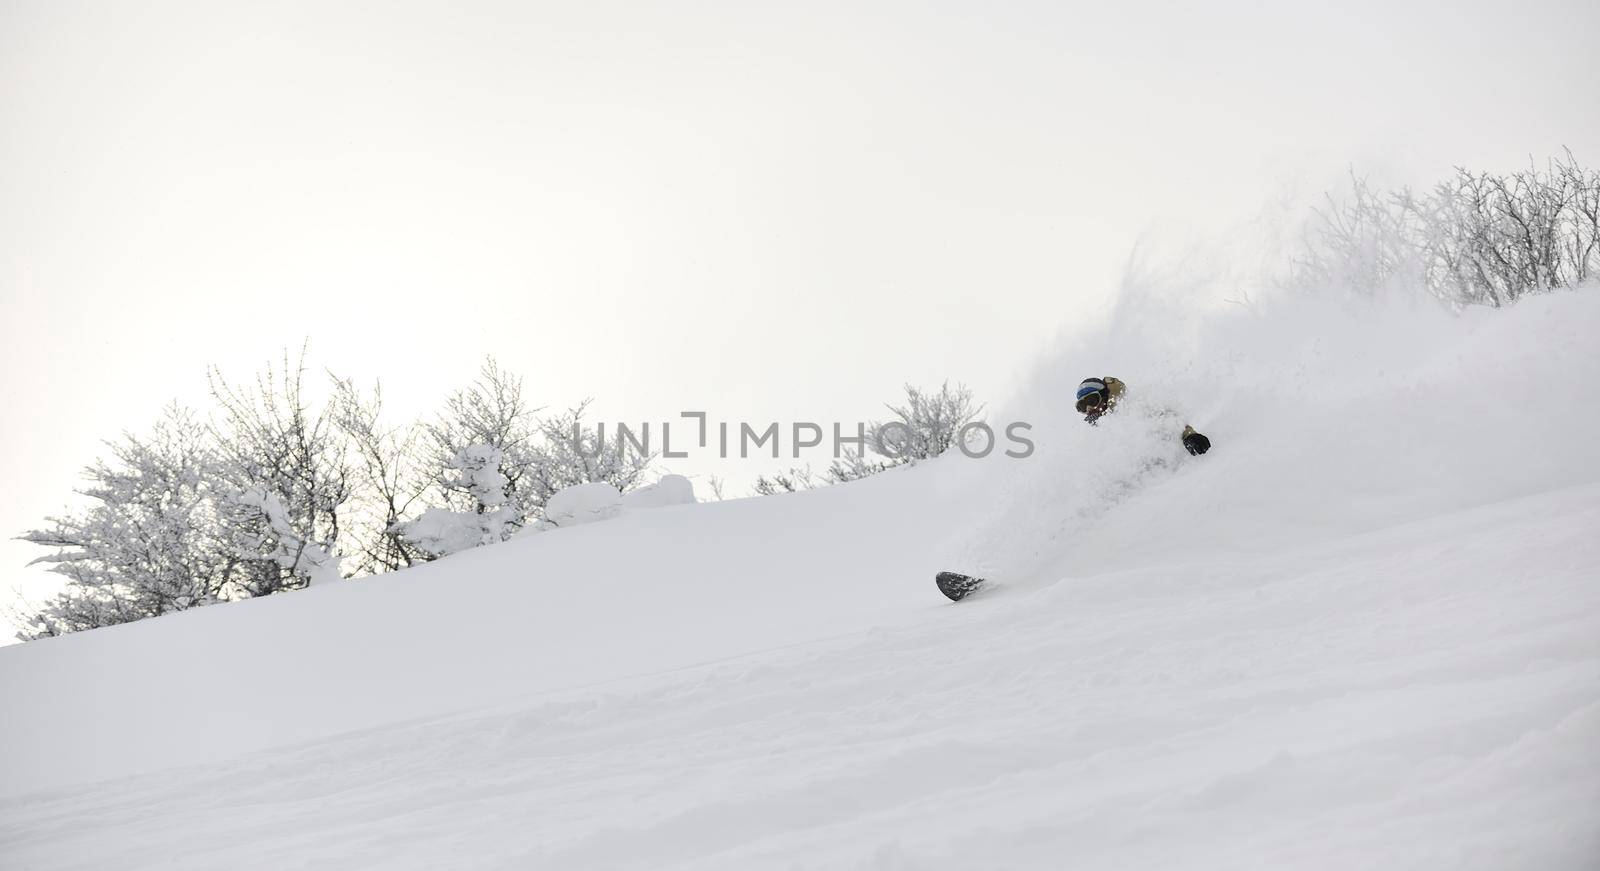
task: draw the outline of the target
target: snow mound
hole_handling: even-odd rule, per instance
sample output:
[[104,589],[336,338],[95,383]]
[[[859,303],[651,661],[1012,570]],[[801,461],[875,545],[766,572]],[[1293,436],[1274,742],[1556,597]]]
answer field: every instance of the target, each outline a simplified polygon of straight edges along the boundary
[[685,476],[670,474],[662,477],[659,481],[624,494],[608,483],[594,482],[576,485],[560,490],[549,499],[543,509],[543,522],[535,529],[542,530],[571,527],[615,518],[629,511],[696,503],[692,482]]
[[621,513],[623,509],[623,497],[616,487],[604,482],[590,482],[565,488],[552,495],[543,508],[543,519],[547,524],[557,527],[567,527],[609,519]]
[[400,532],[406,539],[432,554],[447,555],[501,540],[501,531],[510,521],[511,512],[503,510],[483,514],[430,507],[416,520],[400,524]]
[[686,476],[671,474],[662,477],[659,481],[632,491],[623,496],[623,506],[628,510],[641,510],[676,505],[697,503],[692,483]]

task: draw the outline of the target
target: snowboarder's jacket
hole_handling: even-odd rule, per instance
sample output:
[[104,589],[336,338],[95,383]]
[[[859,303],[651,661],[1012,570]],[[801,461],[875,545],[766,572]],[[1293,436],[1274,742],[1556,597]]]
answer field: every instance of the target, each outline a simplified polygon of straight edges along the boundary
[[[1075,407],[1078,412],[1085,414],[1085,420],[1092,425],[1103,415],[1115,409],[1118,401],[1126,391],[1126,385],[1121,380],[1110,377],[1084,379],[1078,388]],[[1202,455],[1210,449],[1210,439],[1186,424],[1180,437],[1185,448],[1192,455]]]

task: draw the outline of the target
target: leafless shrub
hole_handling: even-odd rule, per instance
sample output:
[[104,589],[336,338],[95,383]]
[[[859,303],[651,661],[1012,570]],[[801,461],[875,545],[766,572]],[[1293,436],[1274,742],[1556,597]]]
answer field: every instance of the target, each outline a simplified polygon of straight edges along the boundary
[[892,419],[873,423],[873,450],[895,462],[913,462],[938,456],[957,445],[963,427],[979,418],[984,406],[975,403],[970,389],[960,383],[953,387],[946,381],[937,392],[927,392],[907,383],[904,387],[906,398],[902,404],[886,406],[893,414]]
[[1296,261],[1291,277],[1299,284],[1348,287],[1368,294],[1388,285],[1413,284],[1452,304],[1504,306],[1528,294],[1575,286],[1600,274],[1600,173],[1582,168],[1569,151],[1540,170],[1537,166],[1507,175],[1474,172],[1459,166],[1452,177],[1421,193],[1406,188],[1386,193],[1373,190],[1364,179],[1352,176],[1350,189],[1341,197],[1328,196],[1324,206],[1316,210],[1303,258]]

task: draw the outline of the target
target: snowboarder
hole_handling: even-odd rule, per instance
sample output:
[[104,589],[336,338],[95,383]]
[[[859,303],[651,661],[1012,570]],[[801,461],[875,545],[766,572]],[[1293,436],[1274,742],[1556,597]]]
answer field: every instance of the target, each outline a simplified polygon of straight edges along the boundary
[[[1113,377],[1084,379],[1077,390],[1076,410],[1085,415],[1085,421],[1093,425],[1101,416],[1114,410],[1118,401],[1126,391],[1125,383]],[[1180,437],[1183,445],[1191,455],[1202,455],[1210,449],[1210,440],[1186,423]]]
[[[1114,410],[1126,391],[1125,383],[1113,377],[1086,378],[1078,388],[1075,406],[1077,411],[1085,415],[1085,420],[1093,426],[1102,416]],[[951,571],[941,571],[936,574],[936,583],[939,590],[952,601],[960,601],[972,594],[988,587],[990,582],[982,578]],[[1186,423],[1180,435],[1181,442],[1190,455],[1203,455],[1210,449],[1210,440]],[[1177,413],[1164,409],[1155,412],[1155,417],[1177,419]],[[1157,464],[1164,462],[1158,459]]]

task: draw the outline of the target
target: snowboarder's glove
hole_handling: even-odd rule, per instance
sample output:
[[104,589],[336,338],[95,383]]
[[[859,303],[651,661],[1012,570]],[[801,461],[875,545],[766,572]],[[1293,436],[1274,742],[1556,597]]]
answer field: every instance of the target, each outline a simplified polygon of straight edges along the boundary
[[1211,448],[1210,440],[1202,434],[1194,430],[1192,426],[1186,426],[1182,436],[1182,442],[1187,451],[1192,455],[1203,455]]

